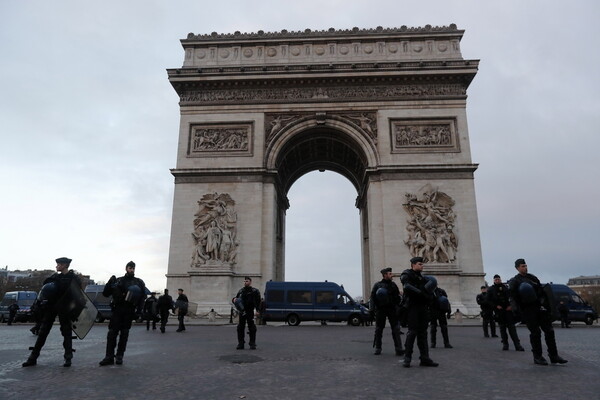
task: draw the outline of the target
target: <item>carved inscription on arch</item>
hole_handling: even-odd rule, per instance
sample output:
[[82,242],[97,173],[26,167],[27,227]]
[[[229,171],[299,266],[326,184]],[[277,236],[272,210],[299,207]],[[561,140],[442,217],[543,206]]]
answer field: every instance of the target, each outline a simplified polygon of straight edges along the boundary
[[188,152],[188,157],[219,156],[252,156],[252,146],[253,124],[250,122],[246,123],[238,123],[192,124],[190,128]]

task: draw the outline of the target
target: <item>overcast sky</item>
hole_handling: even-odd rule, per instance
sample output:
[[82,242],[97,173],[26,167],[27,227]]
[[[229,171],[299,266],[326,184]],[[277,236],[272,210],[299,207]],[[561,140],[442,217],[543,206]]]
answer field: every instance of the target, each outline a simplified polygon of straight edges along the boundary
[[[126,262],[133,259],[138,265],[137,273],[153,290],[165,287],[174,184],[169,169],[175,167],[179,120],[178,98],[167,79],[166,69],[182,67],[184,53],[179,41],[188,34],[247,32],[336,28],[341,29],[455,24],[466,31],[460,46],[465,59],[481,59],[480,69],[468,91],[467,111],[473,161],[479,164],[475,180],[485,273],[500,273],[505,279],[515,274],[513,260],[523,256],[540,280],[566,283],[569,277],[600,274],[600,131],[600,3],[596,1],[348,1],[100,1],[1,0],[0,9],[0,266],[11,269],[54,268],[54,258],[65,255],[74,259],[72,267],[100,282],[123,273]],[[314,172],[303,177],[291,188],[287,224],[287,280],[328,280],[343,283],[351,295],[361,295],[359,215],[354,205],[356,191],[346,179],[331,172]],[[313,231],[321,231],[327,244],[315,245]]]

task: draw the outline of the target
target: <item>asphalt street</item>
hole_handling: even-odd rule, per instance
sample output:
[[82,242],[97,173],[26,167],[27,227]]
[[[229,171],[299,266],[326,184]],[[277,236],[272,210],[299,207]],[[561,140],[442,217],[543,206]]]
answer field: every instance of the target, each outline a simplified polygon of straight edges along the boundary
[[600,326],[577,324],[571,329],[555,328],[560,355],[570,361],[565,365],[538,366],[533,364],[527,328],[517,327],[526,352],[502,351],[498,338],[483,338],[481,327],[472,325],[450,326],[450,337],[453,349],[437,348],[429,350],[431,357],[441,365],[437,368],[418,367],[418,352],[414,353],[412,368],[401,367],[402,358],[394,355],[389,327],[384,330],[383,355],[373,356],[372,342],[374,327],[355,327],[338,324],[321,325],[304,323],[296,327],[279,324],[258,327],[257,350],[236,350],[236,328],[229,324],[188,324],[186,332],[176,333],[173,323],[164,335],[139,324],[133,327],[123,365],[99,367],[98,363],[104,356],[107,327],[106,323],[95,325],[85,339],[73,341],[76,351],[71,369],[62,367],[62,341],[58,325],[54,327],[35,367],[21,368],[35,340],[28,324],[0,325],[0,399],[129,399],[152,398],[170,400],[183,399],[286,399],[338,398],[355,399],[546,399],[600,399]]

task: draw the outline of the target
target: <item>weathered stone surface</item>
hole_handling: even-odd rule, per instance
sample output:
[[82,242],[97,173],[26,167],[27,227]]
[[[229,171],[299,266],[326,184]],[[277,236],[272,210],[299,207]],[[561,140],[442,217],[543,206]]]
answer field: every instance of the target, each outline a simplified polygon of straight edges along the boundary
[[[181,41],[185,52],[183,68],[168,69],[169,79],[180,98],[181,117],[175,176],[175,190],[168,274],[168,288],[184,288],[192,301],[222,313],[229,311],[230,301],[246,275],[253,276],[253,284],[263,292],[265,281],[285,279],[285,210],[290,206],[286,194],[295,181],[303,175],[316,169],[328,169],[346,176],[357,190],[356,204],[361,214],[363,294],[367,295],[382,266],[392,266],[397,274],[407,267],[411,255],[422,253],[430,259],[425,272],[436,275],[441,286],[447,290],[453,306],[471,314],[478,308],[473,299],[484,279],[473,178],[477,165],[472,163],[466,114],[466,90],[477,72],[478,60],[463,60],[459,44],[464,32],[452,25],[444,27],[339,30],[267,33],[191,35]],[[429,195],[451,199],[452,207],[423,199],[423,188],[430,188]],[[219,205],[217,198],[228,198],[227,206]],[[407,203],[407,195],[417,195],[417,201]]]

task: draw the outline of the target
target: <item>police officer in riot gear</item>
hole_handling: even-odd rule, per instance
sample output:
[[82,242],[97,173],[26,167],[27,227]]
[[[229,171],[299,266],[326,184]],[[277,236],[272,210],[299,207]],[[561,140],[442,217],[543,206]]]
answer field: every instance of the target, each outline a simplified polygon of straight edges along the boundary
[[503,346],[502,350],[509,350],[508,336],[510,335],[516,351],[524,351],[524,348],[521,346],[519,337],[515,325],[515,318],[509,300],[509,296],[508,289],[501,279],[499,275],[495,274],[494,277],[494,284],[487,290],[487,298],[494,308],[495,318],[499,326],[501,339]]
[[412,267],[402,272],[400,279],[403,285],[403,290],[407,303],[407,315],[408,331],[405,344],[405,355],[403,363],[404,367],[409,368],[411,363],[412,356],[415,339],[416,339],[420,354],[420,365],[425,366],[436,367],[440,365],[429,358],[429,351],[427,340],[427,330],[429,319],[429,305],[433,299],[433,291],[435,288],[433,279],[428,281],[422,274],[423,266],[423,257],[413,257],[410,261]]
[[484,335],[484,337],[490,337],[489,333],[491,330],[491,337],[497,337],[496,332],[496,325],[493,316],[494,309],[492,305],[489,301],[487,295],[487,286],[481,286],[481,293],[476,296],[476,301],[478,305],[480,305],[481,310],[482,324]]
[[395,351],[396,355],[400,356],[404,354],[400,333],[400,327],[398,315],[401,299],[400,292],[397,285],[391,280],[393,279],[392,268],[387,268],[381,269],[382,280],[376,283],[373,287],[371,292],[369,309],[374,312],[376,325],[373,346],[375,349],[374,355],[380,355],[382,351],[382,341],[383,331],[387,318],[390,324]]
[[170,311],[174,311],[174,307],[173,300],[169,293],[168,289],[164,289],[164,294],[159,297],[157,302],[159,314],[160,314],[160,319],[161,323],[160,328],[161,333],[165,333],[165,328],[168,321]]
[[244,349],[245,339],[245,326],[248,325],[249,335],[249,345],[252,350],[256,349],[256,335],[257,329],[254,320],[254,310],[258,311],[261,301],[261,296],[259,290],[251,286],[252,280],[248,275],[244,279],[244,285],[232,300],[235,304],[237,299],[239,305],[239,300],[243,306],[243,311],[240,311],[237,329],[238,344],[236,348],[239,350]]
[[44,345],[56,318],[58,315],[60,326],[60,330],[63,337],[64,359],[64,367],[70,367],[73,355],[72,340],[72,320],[77,317],[83,306],[82,302],[71,289],[71,285],[74,284],[81,289],[81,282],[79,278],[73,271],[69,271],[70,264],[72,260],[66,257],[56,258],[56,273],[45,280],[39,296],[41,323],[36,341],[31,353],[27,360],[21,365],[24,367],[35,366],[41,350]]
[[555,334],[552,325],[552,319],[547,297],[539,280],[536,276],[528,273],[528,267],[524,259],[520,258],[515,261],[515,267],[519,273],[509,281],[509,287],[511,306],[514,308],[518,307],[521,313],[522,319],[526,324],[530,332],[530,340],[535,364],[542,365],[548,365],[547,361],[542,354],[541,332],[543,331],[551,364],[564,364],[568,361],[559,356],[555,339]]
[[445,348],[453,348],[449,342],[448,325],[447,318],[449,318],[451,312],[451,308],[446,291],[443,289],[438,287],[433,290],[433,300],[430,309],[430,326],[431,348],[435,348],[436,346],[437,326],[439,325]]
[[108,328],[106,351],[105,358],[99,362],[100,366],[111,365],[115,363],[120,366],[123,362],[123,358],[126,348],[132,322],[142,311],[145,299],[146,288],[144,282],[140,279],[135,277],[135,263],[131,261],[126,264],[126,274],[118,279],[113,275],[104,287],[103,294],[106,297],[112,296],[111,306],[113,311]]

